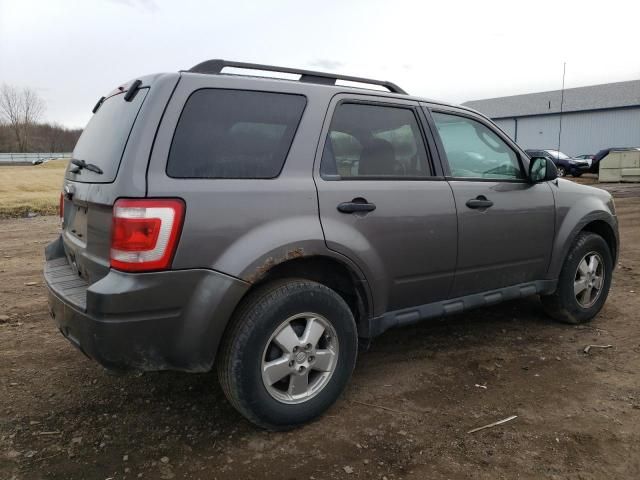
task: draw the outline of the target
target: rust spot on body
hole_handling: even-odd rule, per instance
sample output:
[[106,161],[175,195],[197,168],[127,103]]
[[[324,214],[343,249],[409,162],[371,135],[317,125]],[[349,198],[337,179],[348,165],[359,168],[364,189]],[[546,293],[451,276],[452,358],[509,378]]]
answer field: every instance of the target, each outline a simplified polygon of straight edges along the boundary
[[253,273],[247,276],[245,280],[250,283],[254,283],[259,280],[271,269],[275,266],[288,260],[304,257],[304,249],[300,247],[286,251],[285,257],[274,259],[273,257],[269,257],[260,265],[255,269]]
[[299,248],[294,249],[287,252],[286,258],[289,259],[299,258],[304,256],[304,249],[299,247]]

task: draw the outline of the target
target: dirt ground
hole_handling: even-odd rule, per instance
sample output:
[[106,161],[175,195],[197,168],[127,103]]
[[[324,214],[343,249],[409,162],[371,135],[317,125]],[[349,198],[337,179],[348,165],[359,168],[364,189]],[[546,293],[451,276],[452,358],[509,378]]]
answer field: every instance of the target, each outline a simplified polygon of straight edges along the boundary
[[[319,421],[289,433],[269,433],[255,429],[228,405],[213,374],[156,373],[115,377],[81,355],[59,334],[48,316],[41,275],[43,246],[58,232],[56,217],[0,220],[0,479],[221,479],[238,478],[318,479],[331,478],[396,479],[518,478],[523,479],[640,479],[640,188],[626,188],[617,202],[623,248],[608,302],[599,316],[588,326],[562,326],[547,319],[535,297],[387,333],[375,341],[369,352],[361,354],[352,380],[343,398]],[[517,414],[512,422],[470,434],[468,430]],[[614,348],[582,351],[588,344],[610,345]]]

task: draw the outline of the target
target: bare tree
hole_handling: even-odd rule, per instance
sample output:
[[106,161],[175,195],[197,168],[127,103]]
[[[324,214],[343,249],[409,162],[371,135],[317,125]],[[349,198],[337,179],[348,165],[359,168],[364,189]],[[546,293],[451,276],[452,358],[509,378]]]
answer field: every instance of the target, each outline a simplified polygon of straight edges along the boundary
[[45,109],[45,104],[43,99],[38,95],[36,91],[27,87],[20,89],[9,85],[3,84],[0,90],[0,117],[7,122],[15,137],[18,151],[23,152],[28,151],[30,135],[33,127],[41,117]]

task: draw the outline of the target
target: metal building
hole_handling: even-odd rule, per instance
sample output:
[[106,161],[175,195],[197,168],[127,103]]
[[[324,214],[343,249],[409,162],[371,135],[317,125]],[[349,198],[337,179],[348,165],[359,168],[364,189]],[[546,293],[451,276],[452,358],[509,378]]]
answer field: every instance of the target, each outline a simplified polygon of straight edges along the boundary
[[472,101],[463,104],[481,112],[491,118],[524,149],[557,149],[560,129],[560,150],[569,155],[594,154],[599,150],[612,147],[640,147],[640,80],[634,80],[593,86],[565,89],[561,112],[562,92],[559,90]]

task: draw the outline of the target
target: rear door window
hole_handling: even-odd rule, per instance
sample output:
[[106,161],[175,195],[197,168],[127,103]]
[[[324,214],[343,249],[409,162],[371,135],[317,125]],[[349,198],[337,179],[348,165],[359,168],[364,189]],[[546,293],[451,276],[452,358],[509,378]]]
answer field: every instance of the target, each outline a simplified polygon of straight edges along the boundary
[[176,178],[219,178],[234,179],[249,178],[264,179],[277,177],[282,169],[306,104],[306,98],[300,95],[253,91],[214,89],[202,89],[193,93],[187,101],[176,128],[167,165],[167,175]]
[[342,179],[404,178],[409,179],[425,177],[430,175],[427,153],[415,113],[411,108],[353,103],[343,103],[336,108],[325,144],[321,166],[321,174],[326,177],[334,177],[338,176]]
[[67,169],[67,178],[78,182],[93,183],[110,183],[115,179],[128,138],[136,118],[148,92],[148,88],[141,88],[129,103],[124,100],[125,93],[116,94],[106,99],[84,129],[75,147],[72,155],[74,159],[83,160],[100,168],[104,173],[98,174],[86,169],[82,169],[79,174],[72,174]]

